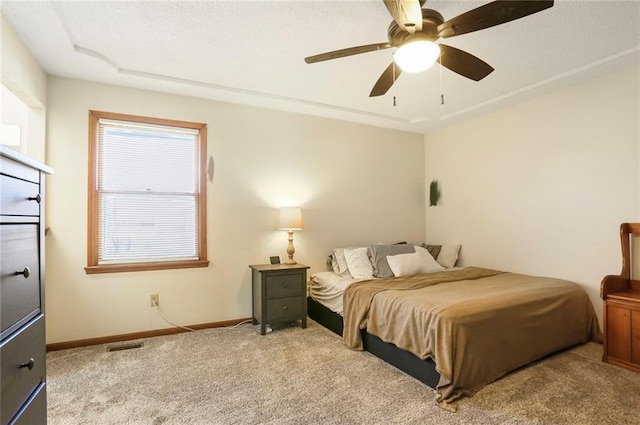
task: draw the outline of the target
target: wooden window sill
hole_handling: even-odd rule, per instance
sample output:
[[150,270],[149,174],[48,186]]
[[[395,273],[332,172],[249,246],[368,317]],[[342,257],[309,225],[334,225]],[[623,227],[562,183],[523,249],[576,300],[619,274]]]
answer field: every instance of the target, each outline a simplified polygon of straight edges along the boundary
[[140,263],[127,263],[89,266],[85,267],[86,274],[113,273],[122,272],[145,271],[161,270],[208,267],[209,261],[207,260],[194,260],[192,261],[172,261],[162,262]]

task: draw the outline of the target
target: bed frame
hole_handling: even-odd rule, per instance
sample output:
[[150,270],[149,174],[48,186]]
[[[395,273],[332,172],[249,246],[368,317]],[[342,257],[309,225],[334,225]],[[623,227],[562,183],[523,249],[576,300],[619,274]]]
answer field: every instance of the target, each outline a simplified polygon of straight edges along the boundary
[[[436,370],[435,362],[429,358],[423,360],[411,353],[398,348],[393,344],[384,342],[379,338],[366,332],[366,330],[361,330],[363,341],[364,349],[390,364],[410,375],[432,388],[436,388],[437,383],[439,382],[440,376]],[[312,298],[308,296],[307,300],[308,306],[308,316],[316,322],[337,334],[342,336],[343,332],[343,317],[329,309]]]

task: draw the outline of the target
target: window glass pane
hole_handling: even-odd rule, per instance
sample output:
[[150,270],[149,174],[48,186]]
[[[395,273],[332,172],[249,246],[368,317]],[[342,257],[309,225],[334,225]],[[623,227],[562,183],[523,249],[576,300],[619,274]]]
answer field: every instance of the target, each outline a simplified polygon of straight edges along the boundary
[[196,214],[198,202],[195,196],[140,194],[119,194],[107,193],[100,196],[99,204],[102,213],[100,219],[100,262],[127,261],[134,261],[138,262],[195,259],[197,258],[197,231]]
[[0,85],[0,143],[22,153],[26,153],[26,131],[28,128],[29,107],[23,102],[12,92],[3,85]]
[[198,176],[197,169],[197,134],[174,133],[137,128],[115,127],[101,124],[99,160],[100,166],[99,190],[116,191],[186,192],[193,193],[197,191]]

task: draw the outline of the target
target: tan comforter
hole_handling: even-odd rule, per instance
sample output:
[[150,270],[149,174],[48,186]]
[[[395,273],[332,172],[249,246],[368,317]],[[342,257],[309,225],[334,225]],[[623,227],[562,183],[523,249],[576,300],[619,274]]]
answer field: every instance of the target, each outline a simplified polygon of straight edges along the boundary
[[555,351],[590,340],[601,341],[602,337],[593,307],[585,291],[574,283],[558,279],[529,276],[467,266],[462,270],[353,283],[344,293],[344,341],[349,348],[362,350],[361,328],[423,359],[432,358],[441,377],[437,387],[437,402],[444,409],[455,411],[456,400],[465,395],[470,395],[508,372]]

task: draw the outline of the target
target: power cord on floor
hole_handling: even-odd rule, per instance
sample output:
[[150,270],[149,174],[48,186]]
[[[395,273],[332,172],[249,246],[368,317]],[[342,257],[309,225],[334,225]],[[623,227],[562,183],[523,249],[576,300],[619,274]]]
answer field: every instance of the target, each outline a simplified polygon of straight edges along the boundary
[[171,325],[175,327],[181,328],[190,331],[195,331],[195,329],[189,327],[176,324],[167,319],[164,315],[160,307],[157,303],[154,303],[154,306],[161,318],[166,322]]
[[[159,305],[155,301],[153,304],[161,318],[167,323],[173,326],[190,331],[195,331],[197,330],[186,326],[179,325],[172,322],[165,317]],[[234,325],[218,328],[221,329],[235,329],[242,325],[247,323],[252,322],[252,319],[246,319]]]
[[234,329],[244,324],[246,324],[253,321],[251,320],[253,319],[247,319],[245,320],[240,322],[234,325],[229,326],[221,328],[224,329]]

